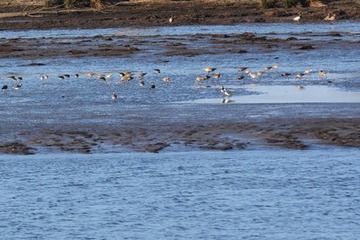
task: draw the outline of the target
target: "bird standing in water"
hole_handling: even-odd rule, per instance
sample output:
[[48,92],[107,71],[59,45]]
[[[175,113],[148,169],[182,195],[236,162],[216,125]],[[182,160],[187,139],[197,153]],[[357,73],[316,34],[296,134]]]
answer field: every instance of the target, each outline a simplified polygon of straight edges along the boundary
[[222,86],[220,90],[223,94],[227,96],[231,96],[232,94],[232,92],[228,89],[223,86]]
[[21,85],[23,84],[20,83],[16,84],[13,88],[13,89],[17,90],[21,88],[23,86]]
[[164,81],[162,82],[169,83],[170,82],[170,78],[168,76],[164,76],[162,80]]
[[112,97],[113,100],[116,100],[118,96],[116,92],[113,92],[111,97]]
[[140,80],[139,82],[139,86],[144,87],[145,83],[144,80]]
[[142,79],[147,73],[142,72],[138,74],[138,79]]
[[205,67],[202,69],[207,72],[209,74],[211,72],[215,71],[216,69],[217,68]]

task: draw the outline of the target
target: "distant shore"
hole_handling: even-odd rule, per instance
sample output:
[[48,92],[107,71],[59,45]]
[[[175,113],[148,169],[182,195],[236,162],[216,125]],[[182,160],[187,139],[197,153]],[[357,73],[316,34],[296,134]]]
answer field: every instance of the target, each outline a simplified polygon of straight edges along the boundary
[[[232,24],[252,22],[260,23],[267,22],[292,22],[294,17],[301,11],[302,15],[301,22],[319,22],[324,21],[325,16],[329,13],[336,14],[336,21],[341,20],[360,20],[360,2],[356,1],[352,2],[345,2],[339,1],[329,2],[325,7],[312,7],[304,8],[300,7],[288,8],[275,8],[265,9],[260,6],[260,2],[254,1],[232,1],[159,1],[155,2],[147,1],[126,1],[116,4],[107,6],[101,10],[77,8],[73,9],[55,8],[45,8],[38,4],[33,5],[35,1],[31,1],[30,5],[19,5],[8,3],[0,2],[0,30],[14,30],[68,28],[106,28],[136,26],[146,27],[151,26],[182,25],[213,25]],[[168,19],[173,16],[174,20],[171,24]]]

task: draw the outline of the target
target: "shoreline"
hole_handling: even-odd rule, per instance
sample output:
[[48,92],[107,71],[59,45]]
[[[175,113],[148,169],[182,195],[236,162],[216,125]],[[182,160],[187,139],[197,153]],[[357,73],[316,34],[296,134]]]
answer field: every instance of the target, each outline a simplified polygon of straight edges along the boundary
[[[300,12],[302,13],[302,18],[300,22],[325,22],[324,19],[327,13],[337,13],[336,20],[360,20],[360,3],[354,2],[341,4],[336,2],[330,3],[324,7],[312,7],[304,8],[300,7],[288,8],[277,8],[263,9],[258,2],[246,1],[237,2],[231,1],[201,1],[151,2],[127,1],[114,5],[108,6],[101,10],[87,9],[48,9],[33,5],[25,6],[19,6],[9,5],[1,6],[0,16],[1,30],[24,30],[47,29],[88,29],[105,28],[128,27],[145,27],[191,25],[230,25],[242,23],[260,23],[293,22],[292,18]],[[174,21],[169,24],[169,18],[174,15]]]

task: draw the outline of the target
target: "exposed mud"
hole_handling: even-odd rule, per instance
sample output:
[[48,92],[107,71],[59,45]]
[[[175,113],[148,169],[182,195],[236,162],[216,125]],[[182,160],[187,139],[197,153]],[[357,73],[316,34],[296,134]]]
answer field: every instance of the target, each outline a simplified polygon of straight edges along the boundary
[[69,57],[73,58],[92,57],[130,57],[134,54],[146,54],[155,50],[159,56],[184,56],[191,57],[204,54],[211,55],[222,54],[226,53],[233,54],[255,53],[269,53],[278,51],[297,52],[298,50],[305,51],[311,51],[319,49],[328,50],[342,48],[358,48],[360,43],[355,41],[349,41],[343,38],[340,33],[333,32],[330,36],[323,36],[329,38],[329,40],[315,40],[311,41],[293,37],[285,39],[273,34],[270,36],[264,36],[253,33],[229,34],[199,34],[168,38],[164,37],[140,36],[135,37],[127,36],[98,36],[90,37],[54,38],[50,37],[44,38],[22,38],[0,39],[0,58],[12,58],[35,59],[58,57]]
[[18,133],[16,137],[22,140],[7,142],[3,138],[0,147],[0,152],[14,154],[29,154],[36,153],[38,149],[53,151],[87,153],[91,153],[104,146],[111,146],[118,149],[127,149],[133,151],[142,151],[156,153],[170,148],[179,147],[191,150],[197,149],[210,150],[232,150],[251,149],[265,147],[275,147],[299,150],[309,149],[315,144],[354,147],[360,147],[360,118],[338,120],[330,119],[277,120],[254,123],[238,123],[234,122],[201,124],[189,123],[157,126],[156,129],[144,126],[134,127],[102,128],[98,126],[92,129],[72,130],[77,126],[67,126],[62,129],[39,129],[38,131]]

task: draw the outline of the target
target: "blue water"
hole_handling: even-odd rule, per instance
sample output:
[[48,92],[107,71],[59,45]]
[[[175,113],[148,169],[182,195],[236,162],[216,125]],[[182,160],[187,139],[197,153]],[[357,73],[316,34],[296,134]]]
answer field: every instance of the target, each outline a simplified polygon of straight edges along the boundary
[[222,152],[199,152],[148,154],[141,153],[131,154],[95,154],[91,155],[71,154],[50,154],[31,156],[0,156],[0,174],[1,178],[0,191],[0,227],[1,239],[261,239],[357,239],[360,234],[360,211],[358,207],[360,202],[360,149],[328,148],[296,152],[286,150],[270,151],[266,150]]
[[0,38],[36,38],[49,37],[62,38],[86,36],[90,37],[97,36],[110,36],[114,35],[121,36],[169,36],[197,34],[227,34],[251,32],[259,34],[272,34],[287,37],[292,35],[301,33],[312,34],[320,34],[318,37],[324,34],[335,32],[351,36],[355,38],[360,36],[360,29],[357,21],[336,21],[338,22],[326,23],[244,23],[236,25],[211,25],[207,26],[201,25],[188,26],[154,27],[136,28],[132,27],[97,29],[65,29],[61,30],[57,29],[51,30],[0,31]]
[[[292,151],[275,148],[226,152],[180,151],[166,151],[159,154],[99,152],[90,155],[58,153],[44,154],[40,151],[31,156],[0,155],[0,239],[13,239],[357,239],[360,234],[360,185],[360,149],[315,146],[312,150]],[[5,42],[10,38],[44,38],[68,41],[99,35],[126,36],[131,40],[137,38],[154,44],[145,44],[141,52],[128,57],[51,58],[37,59],[0,59],[1,83],[9,85],[9,90],[0,93],[1,135],[9,142],[9,136],[17,136],[17,130],[22,128],[31,130],[33,126],[78,123],[84,124],[101,123],[110,125],[116,123],[153,124],[152,120],[171,122],[198,121],[198,119],[253,121],[277,117],[307,117],[358,117],[358,104],[340,103],[344,94],[318,104],[304,104],[306,99],[295,104],[241,104],[241,95],[248,96],[251,92],[239,91],[245,85],[237,80],[238,74],[235,67],[248,66],[255,72],[278,62],[280,68],[268,73],[258,80],[245,79],[245,84],[258,84],[268,89],[280,86],[291,89],[297,84],[305,85],[304,96],[312,89],[338,90],[359,93],[359,48],[319,48],[313,51],[288,50],[265,53],[251,49],[245,54],[222,53],[215,56],[206,54],[195,56],[164,56],[156,52],[167,50],[159,42],[188,42],[195,34],[235,34],[249,32],[279,38],[293,36],[302,39],[335,41],[337,37],[329,33],[340,32],[344,41],[356,44],[360,40],[358,22],[338,22],[328,24],[247,24],[232,26],[189,26],[139,29],[135,28],[85,30],[0,31],[0,40]],[[208,105],[195,104],[194,100],[214,99],[221,106],[220,84],[234,88],[235,104],[223,106],[222,111],[215,111]],[[147,72],[146,82],[156,81],[157,87],[153,92],[149,87],[139,88],[137,80],[127,83],[119,83],[119,71]],[[219,82],[208,82],[209,87],[197,88],[194,83],[195,77],[204,73],[204,66],[214,66],[223,74]],[[308,68],[314,69],[312,74],[300,80],[294,78],[284,79],[278,76],[283,72],[298,73]],[[82,75],[88,71],[99,73],[112,72],[114,76],[105,82]],[[7,78],[14,74],[24,77],[22,89],[12,90],[14,81]],[[80,78],[58,80],[57,75],[81,73]],[[318,69],[330,72],[323,79],[317,76]],[[166,85],[161,80],[163,74],[171,77],[171,83]],[[112,101],[111,94],[114,90],[119,94],[118,101]],[[46,73],[51,77],[41,82],[39,76]],[[45,66],[30,66],[33,61],[45,63]],[[153,68],[161,68],[162,75],[155,74]],[[209,47],[200,42],[191,47]]]

